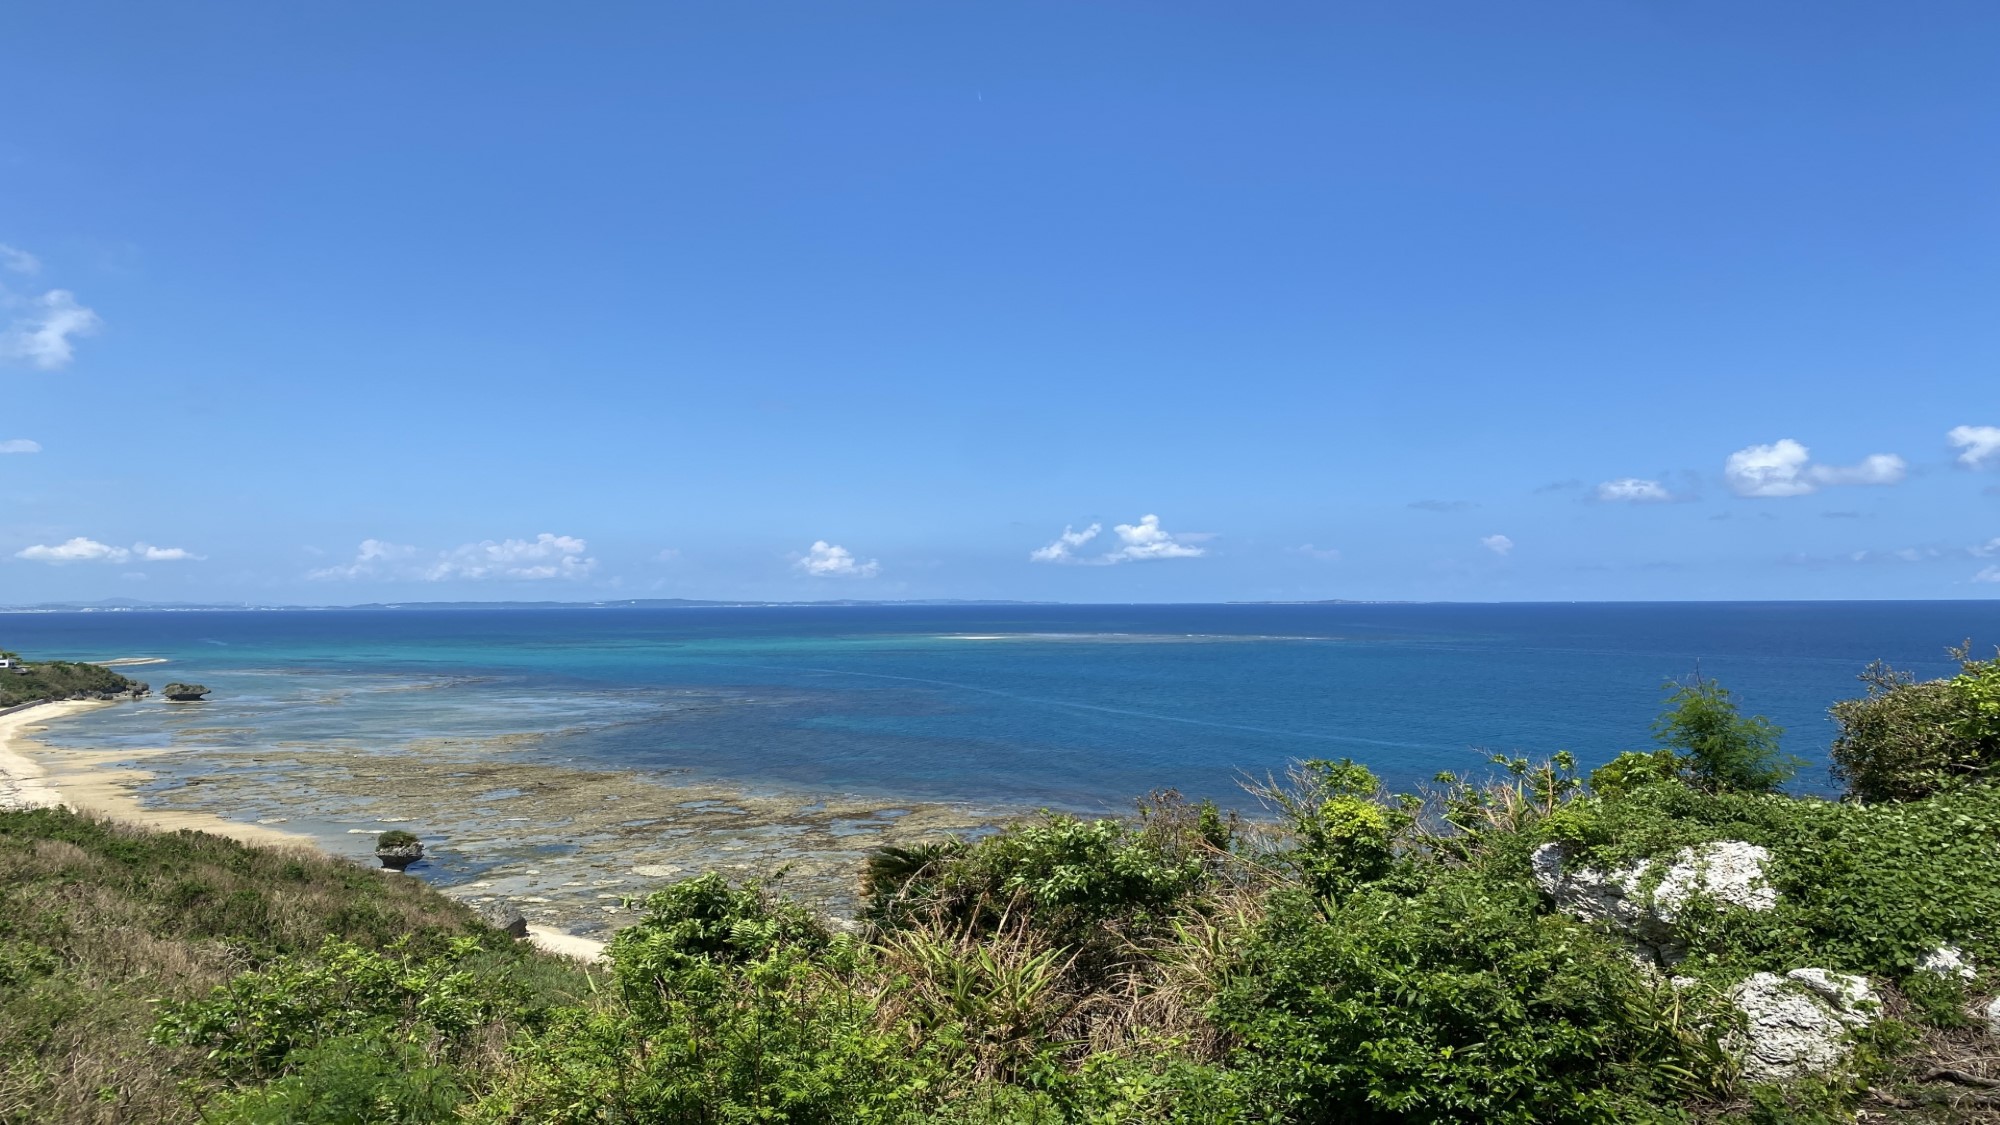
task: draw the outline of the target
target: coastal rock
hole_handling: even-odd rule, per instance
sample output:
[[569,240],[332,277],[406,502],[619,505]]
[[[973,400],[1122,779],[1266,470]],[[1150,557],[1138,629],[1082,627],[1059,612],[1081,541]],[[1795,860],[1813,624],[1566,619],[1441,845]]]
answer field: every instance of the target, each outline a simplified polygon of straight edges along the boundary
[[1849,1054],[1848,1032],[1871,1024],[1880,1010],[1880,999],[1865,978],[1814,968],[1793,970],[1782,977],[1772,973],[1757,973],[1732,988],[1729,999],[1745,1016],[1744,1026],[1725,1037],[1725,1046],[1742,1066],[1745,1077],[1753,1081],[1786,1081],[1830,1071],[1841,1064]]
[[1764,878],[1764,865],[1770,855],[1764,847],[1739,841],[1720,841],[1682,849],[1669,860],[1650,896],[1644,890],[1648,875],[1660,861],[1638,860],[1609,871],[1569,865],[1569,851],[1560,843],[1543,844],[1531,855],[1531,870],[1538,887],[1553,900],[1560,911],[1584,921],[1606,924],[1664,965],[1676,963],[1685,952],[1673,929],[1689,903],[1698,898],[1747,910],[1764,911],[1775,907],[1777,894]]
[[170,701],[181,702],[201,701],[210,692],[204,685],[181,683],[168,683],[162,690],[162,694]]
[[517,939],[528,937],[528,923],[524,913],[505,901],[484,903],[475,909],[483,922]]
[[1976,979],[1977,973],[1968,955],[1956,946],[1943,945],[1919,958],[1917,970],[1947,979],[1970,980]]
[[424,846],[419,837],[405,830],[395,829],[383,833],[378,837],[375,852],[383,867],[395,871],[403,871],[424,856]]

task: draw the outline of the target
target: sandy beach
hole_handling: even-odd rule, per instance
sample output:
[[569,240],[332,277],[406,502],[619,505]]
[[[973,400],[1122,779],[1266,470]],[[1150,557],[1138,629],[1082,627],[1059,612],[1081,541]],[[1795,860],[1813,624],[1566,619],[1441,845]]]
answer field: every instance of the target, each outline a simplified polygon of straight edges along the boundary
[[51,722],[116,703],[69,700],[38,704],[0,717],[0,808],[62,807],[159,830],[195,829],[257,845],[318,845],[312,837],[202,812],[145,807],[133,794],[133,785],[151,778],[143,771],[118,767],[134,760],[172,752],[166,749],[106,752],[55,750],[32,738]]
[[[246,844],[265,846],[305,846],[325,851],[315,837],[197,811],[145,806],[134,796],[134,787],[152,776],[122,764],[171,750],[96,752],[53,749],[33,739],[48,723],[116,703],[80,700],[41,703],[0,716],[0,811],[64,806],[76,811],[165,831],[189,829],[227,837]],[[599,960],[607,943],[544,925],[530,925],[529,940],[546,951],[591,962]],[[103,662],[107,665],[133,665],[157,661],[137,659]]]

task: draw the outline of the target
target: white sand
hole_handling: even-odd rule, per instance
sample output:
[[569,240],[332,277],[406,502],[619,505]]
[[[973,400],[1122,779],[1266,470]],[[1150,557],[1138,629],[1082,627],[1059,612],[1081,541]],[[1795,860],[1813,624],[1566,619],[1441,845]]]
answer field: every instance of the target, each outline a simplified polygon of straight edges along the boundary
[[318,845],[312,837],[198,812],[152,809],[141,804],[134,794],[135,785],[151,779],[151,774],[122,765],[132,760],[173,753],[166,748],[110,751],[57,750],[32,739],[47,723],[114,703],[66,700],[42,703],[0,717],[0,808],[57,806],[158,830],[195,829],[254,845]]
[[549,927],[530,925],[528,940],[541,950],[593,964],[602,962],[607,943],[566,933]]

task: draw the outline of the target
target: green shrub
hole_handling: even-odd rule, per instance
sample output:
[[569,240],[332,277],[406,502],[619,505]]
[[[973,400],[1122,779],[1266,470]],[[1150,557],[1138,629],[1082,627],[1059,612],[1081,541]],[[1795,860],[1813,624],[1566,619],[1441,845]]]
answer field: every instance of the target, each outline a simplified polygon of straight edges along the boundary
[[507,1081],[477,1108],[479,1121],[578,1123],[611,1120],[630,1123],[751,1122],[827,1123],[900,1120],[929,1100],[947,1077],[937,1043],[908,1027],[881,1027],[863,953],[852,940],[830,938],[796,906],[771,900],[754,887],[735,891],[714,875],[678,884],[649,897],[647,917],[620,934],[612,947],[620,1003],[608,1009],[570,1008],[548,1032],[517,1044],[515,1066]]
[[1216,1003],[1215,1016],[1241,1043],[1229,1064],[1289,1122],[1595,1122],[1643,1116],[1646,1102],[1688,1093],[1674,1085],[1690,1054],[1706,1051],[1706,1040],[1666,1022],[1629,1019],[1628,1002],[1650,989],[1617,945],[1565,920],[1540,914],[1536,893],[1522,881],[1495,883],[1473,869],[1439,869],[1415,895],[1368,887],[1335,901],[1291,891],[1279,893],[1246,956],[1246,969]]
[[1591,772],[1588,781],[1591,791],[1599,796],[1612,797],[1622,796],[1646,785],[1683,781],[1683,759],[1669,748],[1651,752],[1626,751]]
[[393,829],[379,833],[375,846],[377,850],[400,850],[414,847],[421,850],[421,838],[407,830]]
[[465,1094],[466,1075],[454,1067],[436,1065],[414,1044],[374,1037],[352,1037],[331,1040],[296,1052],[290,1072],[266,1085],[230,1092],[210,1103],[203,1115],[204,1125],[416,1125],[453,1120]]
[[1014,825],[973,845],[923,854],[890,854],[871,860],[871,896],[865,915],[890,928],[932,919],[959,928],[990,931],[1007,919],[1032,926],[1059,943],[1079,942],[1104,923],[1143,927],[1164,920],[1182,897],[1197,887],[1210,870],[1211,838],[1227,839],[1227,828],[1216,814],[1198,812],[1191,817],[1164,815],[1158,805],[1136,823],[1046,814],[1039,821]]
[[524,995],[502,975],[476,973],[472,964],[482,951],[477,938],[457,939],[444,955],[406,959],[330,938],[316,953],[283,958],[260,970],[238,974],[205,999],[166,1006],[153,1033],[156,1043],[207,1048],[209,1060],[220,1073],[238,1079],[270,1077],[294,1067],[294,1053],[337,1038],[402,1038],[437,1044],[441,1050],[466,1047],[478,1029],[523,1005]]
[[1869,802],[1909,800],[2000,776],[2000,659],[1981,662],[1964,660],[1961,675],[1947,680],[1920,681],[1879,661],[1871,665],[1860,677],[1868,689],[1865,698],[1836,702],[1831,711],[1840,728],[1831,751],[1833,775],[1844,783],[1850,795]]
[[1654,724],[1655,739],[1664,747],[1684,755],[1684,768],[1695,783],[1707,789],[1761,792],[1776,790],[1797,773],[1804,760],[1780,752],[1781,729],[1762,716],[1742,717],[1730,693],[1716,681],[1698,676],[1685,683],[1668,683],[1668,707]]
[[823,949],[830,938],[824,926],[799,904],[769,895],[759,883],[735,889],[720,874],[680,881],[647,896],[640,920],[619,932],[610,947],[618,978],[632,988],[650,988],[650,976],[680,968],[692,961],[739,963],[760,958],[783,946],[798,946],[811,950]]

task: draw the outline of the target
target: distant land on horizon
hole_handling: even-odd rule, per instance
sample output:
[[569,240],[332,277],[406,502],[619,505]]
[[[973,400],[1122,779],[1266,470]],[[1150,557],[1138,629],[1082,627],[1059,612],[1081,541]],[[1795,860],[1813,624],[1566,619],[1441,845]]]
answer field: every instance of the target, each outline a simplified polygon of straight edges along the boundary
[[84,612],[318,612],[424,610],[439,611],[611,609],[958,606],[1215,605],[1236,606],[1372,606],[1547,604],[1655,604],[1660,601],[1693,604],[1767,604],[1777,601],[1838,604],[1879,601],[1912,602],[1983,602],[1991,599],[1709,599],[1619,600],[1585,599],[1507,602],[1340,599],[1284,600],[1229,600],[1210,602],[1080,602],[1003,599],[853,599],[766,601],[758,600],[654,599],[587,600],[398,601],[331,605],[170,602],[123,598],[111,598],[85,602],[53,602],[0,606],[0,614]]
[[213,611],[335,611],[416,609],[453,610],[602,608],[718,608],[800,606],[979,605],[1046,605],[1067,604],[1048,601],[956,599],[769,601],[751,600],[657,599],[577,600],[403,601],[329,605],[230,603],[158,602],[126,598],[115,598],[84,602],[54,602],[19,605],[0,605],[0,612]]

